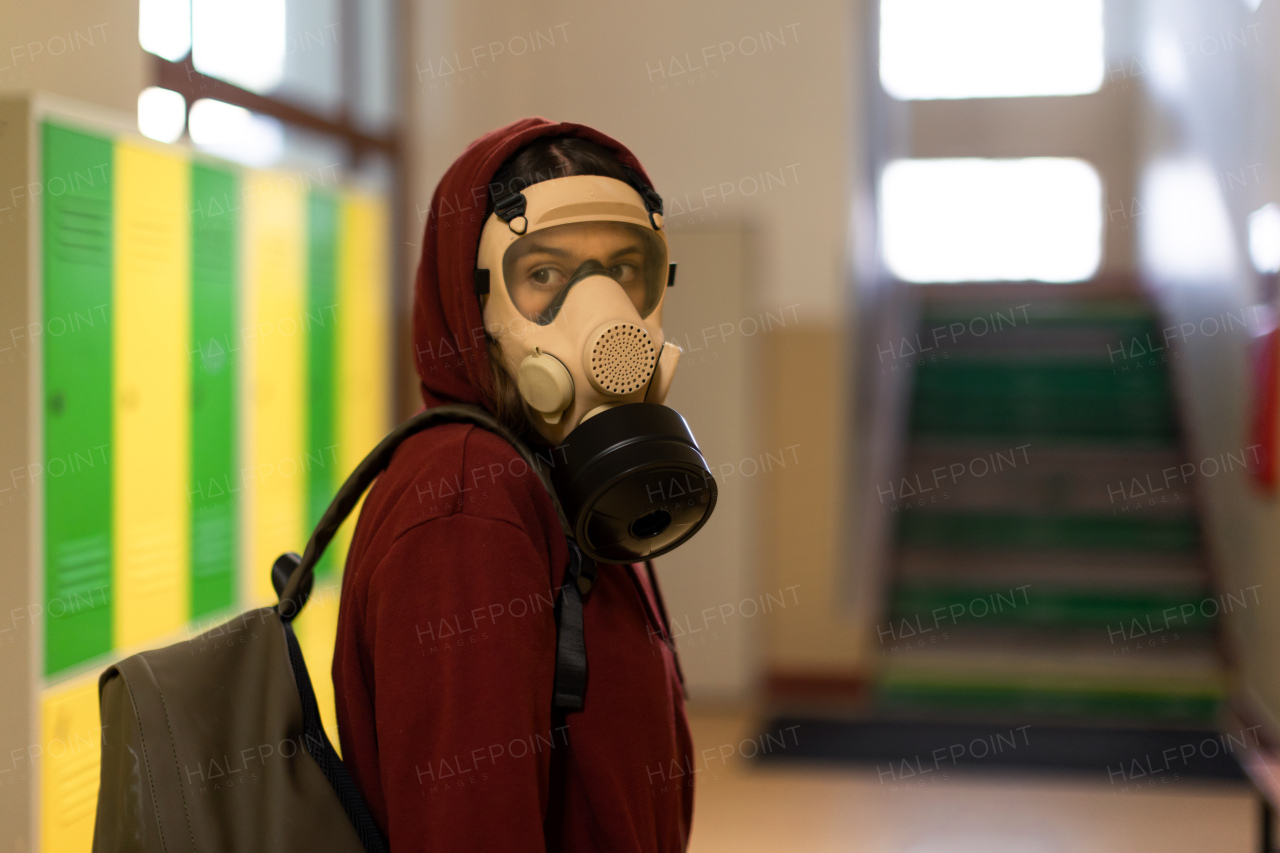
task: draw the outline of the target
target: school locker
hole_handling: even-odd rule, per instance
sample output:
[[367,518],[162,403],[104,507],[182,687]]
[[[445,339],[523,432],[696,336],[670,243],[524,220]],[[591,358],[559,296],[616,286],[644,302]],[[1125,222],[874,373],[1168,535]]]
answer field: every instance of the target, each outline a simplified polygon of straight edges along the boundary
[[[339,482],[390,427],[388,217],[385,198],[333,183],[331,172],[255,171],[137,136],[130,117],[114,118],[46,95],[0,99],[0,180],[21,190],[0,204],[0,248],[11,261],[0,273],[0,323],[14,331],[0,351],[0,391],[12,405],[0,413],[0,441],[10,473],[0,490],[0,532],[10,547],[0,577],[0,676],[7,683],[0,730],[21,746],[0,764],[0,849],[82,851],[92,837],[100,745],[96,680],[105,665],[123,656],[190,637],[243,609],[274,600],[268,571],[280,552],[299,550]],[[341,569],[350,532],[343,531],[298,628],[331,737],[336,742],[330,670]]]

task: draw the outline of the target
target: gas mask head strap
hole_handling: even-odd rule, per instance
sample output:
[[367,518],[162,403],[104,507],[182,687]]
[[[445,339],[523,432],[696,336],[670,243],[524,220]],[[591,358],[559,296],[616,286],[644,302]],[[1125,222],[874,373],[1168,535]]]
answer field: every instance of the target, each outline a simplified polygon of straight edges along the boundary
[[[650,224],[656,230],[660,229],[663,212],[663,201],[661,197],[652,187],[647,184],[635,170],[628,166],[623,165],[624,170],[628,177],[628,182],[637,192],[641,196],[646,210],[649,215]],[[656,221],[655,214],[659,217]]]
[[[504,222],[517,234],[524,234],[528,226],[526,215],[526,200],[521,190],[509,189],[500,195],[491,194],[495,215]],[[626,175],[626,181],[641,197],[652,228],[657,231],[661,228],[664,205],[662,197],[632,168],[623,164],[622,168]]]

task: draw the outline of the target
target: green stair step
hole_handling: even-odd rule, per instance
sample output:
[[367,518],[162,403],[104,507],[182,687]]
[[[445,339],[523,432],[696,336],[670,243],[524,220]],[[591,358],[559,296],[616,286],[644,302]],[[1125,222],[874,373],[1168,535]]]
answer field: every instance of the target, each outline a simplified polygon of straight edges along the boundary
[[1124,371],[1104,357],[1099,360],[1031,358],[1014,357],[957,359],[925,363],[916,372],[915,387],[919,393],[976,394],[1018,397],[1029,395],[1040,399],[1103,397],[1132,393],[1143,394],[1155,397],[1168,397],[1168,372],[1163,368]]
[[[970,440],[916,441],[911,444],[902,475],[877,488],[880,506],[890,510],[969,512],[1017,512],[1025,514],[1088,514],[1109,515],[1113,512],[1168,517],[1194,514],[1194,496],[1188,479],[1179,467],[1184,458],[1177,446],[1145,448],[1091,444],[1064,445],[1038,441],[1011,441],[992,443]],[[1229,462],[1232,470],[1243,470],[1249,457],[1242,451]]]
[[1102,328],[1130,331],[1135,329],[1155,330],[1158,322],[1156,316],[1145,303],[1128,299],[1078,300],[1049,300],[1037,284],[1035,291],[1027,291],[1030,298],[1018,300],[963,300],[930,302],[921,313],[921,326],[952,321],[967,322],[974,317],[989,317],[996,326],[995,314],[1000,314],[999,323],[1002,330],[1027,324],[1036,326]]
[[925,310],[916,333],[896,343],[895,350],[906,356],[916,352],[926,357],[944,351],[951,355],[1006,355],[1070,357],[1092,360],[1104,359],[1116,363],[1123,362],[1126,356],[1145,349],[1163,345],[1156,323],[1149,313],[1125,308],[1118,310],[1084,311],[1036,302],[1020,309],[1007,305],[955,305]]
[[[892,595],[890,609],[892,623],[931,627],[939,623],[950,624],[952,613],[960,613],[957,618],[981,624],[1072,628],[1095,627],[1100,631],[1120,627],[1128,631],[1135,621],[1141,626],[1150,624],[1160,628],[1174,623],[1179,631],[1210,630],[1216,621],[1198,610],[1184,616],[1183,605],[1199,603],[1213,595],[1209,589],[1172,589],[1165,591],[1134,591],[1037,588],[1033,583],[1021,590],[980,586],[899,583]],[[1166,617],[1169,608],[1173,609],[1173,615]]]
[[1120,374],[1108,361],[955,359],[923,365],[917,370],[913,392],[911,431],[921,435],[970,435],[1143,440],[1168,443],[1176,437],[1176,417],[1166,371],[1156,368]]
[[873,692],[873,701],[880,710],[901,713],[991,713],[1024,717],[1074,717],[1137,718],[1170,722],[1214,722],[1224,698],[1216,691],[1188,692],[1125,691],[1104,689],[1062,689],[989,685],[971,685],[881,684]]
[[1151,518],[1088,516],[1037,516],[1006,514],[908,513],[899,518],[897,537],[900,546],[917,547],[998,548],[1102,548],[1147,549],[1163,551],[1187,551],[1199,546],[1199,527],[1193,518]]
[[1095,715],[1170,719],[1210,716],[1224,699],[1227,682],[1217,661],[1211,636],[1200,633],[1161,634],[1168,642],[1119,641],[1096,631],[1052,631],[970,624],[956,626],[937,642],[912,642],[913,638],[898,638],[883,654],[874,694],[880,706],[940,713],[989,712],[1066,716]]
[[1023,584],[1034,584],[1036,589],[1066,589],[1089,590],[1100,593],[1113,590],[1129,594],[1141,592],[1163,593],[1171,589],[1184,590],[1198,589],[1207,585],[1208,579],[1203,561],[1199,553],[1183,553],[1085,550],[1080,552],[1006,549],[1000,550],[937,548],[899,550],[894,563],[898,583],[916,586],[935,584],[1009,590]]
[[1104,442],[1127,441],[1147,443],[1172,444],[1177,438],[1176,428],[1161,418],[1114,413],[1103,416],[1064,407],[1057,411],[994,415],[990,410],[966,409],[958,405],[917,408],[911,427],[912,434],[923,436],[971,436],[1018,441],[1061,440]]

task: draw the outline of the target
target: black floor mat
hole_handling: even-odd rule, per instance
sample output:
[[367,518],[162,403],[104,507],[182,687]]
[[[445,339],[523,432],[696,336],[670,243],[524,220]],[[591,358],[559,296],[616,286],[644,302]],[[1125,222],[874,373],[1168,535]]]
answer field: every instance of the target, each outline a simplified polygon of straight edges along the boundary
[[783,716],[771,719],[753,750],[758,759],[770,761],[800,760],[874,765],[883,781],[907,781],[954,768],[1065,771],[1087,775],[1120,786],[1147,787],[1157,782],[1184,778],[1245,780],[1237,759],[1247,747],[1257,746],[1257,730],[1233,731],[1077,727],[1060,725],[1011,725],[883,720],[841,721],[816,718]]

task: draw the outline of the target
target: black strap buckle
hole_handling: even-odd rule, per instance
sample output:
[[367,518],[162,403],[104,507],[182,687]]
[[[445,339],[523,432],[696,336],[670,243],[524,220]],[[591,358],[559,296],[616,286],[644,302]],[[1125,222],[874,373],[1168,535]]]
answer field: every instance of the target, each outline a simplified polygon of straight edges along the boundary
[[499,218],[508,223],[517,216],[524,216],[526,208],[526,199],[520,191],[510,190],[501,196],[494,198],[494,212]]
[[660,228],[659,222],[655,220],[655,214],[659,217],[664,216],[664,203],[662,197],[642,178],[638,172],[629,166],[623,166],[628,178],[628,182],[641,196],[651,223],[656,231]]
[[[290,578],[301,563],[301,556],[295,552],[287,552],[279,557],[274,563],[271,570],[271,580],[278,597],[282,596]],[[313,585],[313,577],[308,575],[300,588],[296,597],[296,603],[292,600],[280,603],[280,616],[286,623],[292,620],[306,603]]]
[[646,209],[650,214],[656,213],[660,215],[663,214],[664,204],[662,197],[654,190],[646,185],[641,186],[640,193],[644,201]]

